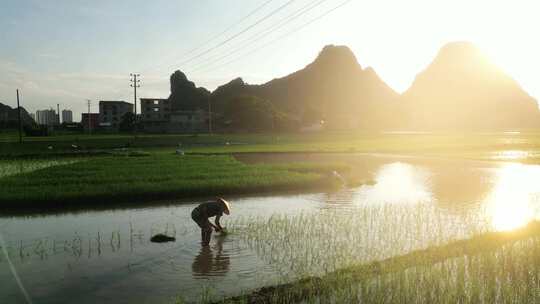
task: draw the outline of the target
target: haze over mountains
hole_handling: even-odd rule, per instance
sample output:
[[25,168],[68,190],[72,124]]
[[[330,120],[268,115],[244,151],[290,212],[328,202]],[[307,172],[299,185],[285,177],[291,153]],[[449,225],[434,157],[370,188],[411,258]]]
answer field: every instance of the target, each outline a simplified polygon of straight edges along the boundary
[[329,45],[323,48],[315,60],[303,69],[260,85],[251,85],[238,78],[219,87],[212,94],[203,88],[196,88],[180,70],[171,75],[171,98],[177,109],[207,108],[208,99],[212,104],[214,112],[223,113],[228,103],[238,96],[254,96],[272,103],[276,109],[291,116],[303,125],[323,120],[329,128],[344,129],[393,129],[416,130],[487,130],[531,128],[540,126],[540,113],[536,101],[523,90],[518,83],[489,61],[473,44],[466,42],[454,42],[444,46],[430,65],[418,75],[409,89],[400,96],[381,79],[372,68],[362,68],[349,47]]
[[540,114],[537,102],[522,89],[519,84],[503,71],[488,60],[473,44],[466,42],[455,42],[444,46],[433,61],[425,70],[418,74],[412,85],[400,98],[402,112],[407,114],[405,125],[413,129],[502,129],[538,127],[540,123]]

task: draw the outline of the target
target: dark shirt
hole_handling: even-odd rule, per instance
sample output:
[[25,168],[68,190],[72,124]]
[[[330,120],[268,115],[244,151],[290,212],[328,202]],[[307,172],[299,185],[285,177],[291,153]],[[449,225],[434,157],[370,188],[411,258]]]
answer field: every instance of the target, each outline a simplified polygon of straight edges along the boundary
[[201,204],[194,209],[194,212],[197,212],[200,217],[204,217],[208,218],[216,216],[222,216],[223,214],[223,204],[220,202],[207,202]]

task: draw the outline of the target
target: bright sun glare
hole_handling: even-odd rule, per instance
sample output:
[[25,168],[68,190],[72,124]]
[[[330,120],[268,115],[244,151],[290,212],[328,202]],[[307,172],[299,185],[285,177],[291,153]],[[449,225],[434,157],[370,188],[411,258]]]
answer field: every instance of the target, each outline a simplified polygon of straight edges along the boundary
[[515,229],[523,226],[535,218],[537,213],[533,204],[535,181],[538,181],[539,176],[538,172],[530,168],[520,164],[509,164],[502,167],[497,173],[497,180],[493,190],[487,199],[487,214],[491,223],[496,230],[503,231]]

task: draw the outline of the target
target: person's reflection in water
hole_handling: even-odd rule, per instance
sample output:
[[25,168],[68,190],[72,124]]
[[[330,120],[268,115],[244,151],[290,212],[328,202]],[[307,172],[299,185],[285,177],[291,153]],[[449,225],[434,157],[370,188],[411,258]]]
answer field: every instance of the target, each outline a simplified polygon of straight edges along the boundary
[[210,276],[225,276],[229,270],[230,262],[230,258],[227,253],[223,252],[223,244],[226,238],[226,235],[218,235],[216,238],[216,243],[214,247],[206,246],[201,247],[198,255],[194,259],[192,266],[192,273],[193,277],[198,278],[202,278]]

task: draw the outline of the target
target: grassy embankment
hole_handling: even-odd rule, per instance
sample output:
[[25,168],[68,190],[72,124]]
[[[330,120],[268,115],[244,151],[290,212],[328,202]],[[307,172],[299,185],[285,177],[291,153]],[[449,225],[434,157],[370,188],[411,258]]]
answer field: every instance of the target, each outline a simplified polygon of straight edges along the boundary
[[[17,143],[12,137],[0,139],[0,157],[7,157],[68,154],[93,154],[113,149],[127,147],[156,152],[171,153],[182,143],[182,149],[189,153],[220,154],[253,152],[368,152],[460,157],[478,159],[489,159],[497,153],[515,150],[528,152],[519,160],[537,162],[540,158],[540,134],[535,131],[518,133],[452,133],[410,134],[366,133],[340,132],[326,132],[314,134],[255,134],[185,135],[72,135],[26,138],[22,145]],[[500,159],[513,159],[515,155],[503,155]]]
[[464,240],[455,241],[441,246],[435,246],[390,258],[337,270],[318,277],[308,277],[289,283],[263,288],[248,294],[223,300],[218,303],[450,303],[538,303],[540,299],[540,222],[533,222],[525,227],[511,232],[489,232]]
[[329,177],[332,170],[345,171],[349,168],[342,164],[284,164],[275,166],[269,165],[246,165],[229,156],[180,156],[169,154],[144,154],[140,156],[116,156],[81,158],[74,161],[28,172],[12,174],[0,178],[0,209],[47,208],[74,208],[80,206],[112,206],[116,203],[127,202],[137,202],[160,199],[231,194],[256,193],[275,191],[310,190],[327,188],[338,182]]

